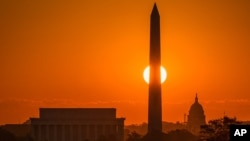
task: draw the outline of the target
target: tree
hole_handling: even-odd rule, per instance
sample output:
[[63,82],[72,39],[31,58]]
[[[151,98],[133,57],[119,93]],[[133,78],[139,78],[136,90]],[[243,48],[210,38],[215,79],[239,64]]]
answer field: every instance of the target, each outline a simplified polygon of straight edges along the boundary
[[11,133],[1,128],[0,129],[0,141],[16,141],[16,137]]
[[176,129],[178,130],[170,131],[168,134],[167,132],[166,139],[164,140],[169,141],[196,141],[197,139],[198,138],[187,130],[185,129]]
[[141,135],[134,131],[130,133],[129,132],[128,137],[126,141],[140,141],[142,137]]
[[231,118],[226,116],[220,119],[212,120],[211,119],[208,123],[208,125],[205,125],[201,126],[201,128],[199,138],[200,141],[229,141],[229,126],[232,124],[239,124],[240,122],[235,119],[237,118]]
[[117,136],[113,134],[109,134],[111,135],[105,135],[107,136],[103,135],[99,136],[100,137],[96,140],[98,141],[117,141]]
[[34,141],[31,137],[30,135],[26,135],[28,136],[20,137],[16,137],[17,141]]

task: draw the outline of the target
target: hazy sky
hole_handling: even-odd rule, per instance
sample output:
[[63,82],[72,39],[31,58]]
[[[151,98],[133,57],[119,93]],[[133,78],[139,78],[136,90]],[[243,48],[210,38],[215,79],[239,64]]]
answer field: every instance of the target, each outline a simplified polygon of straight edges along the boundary
[[[149,20],[154,0],[74,0],[67,1],[58,0],[0,0],[0,7],[0,124],[11,123],[20,123],[31,117],[38,117],[38,107],[117,107],[117,117],[126,117],[125,124],[147,122],[148,85],[144,81],[142,75],[144,68],[149,64]],[[156,0],[161,19],[161,36],[162,64],[168,71],[167,81],[162,85],[163,99],[163,121],[183,121],[184,115],[189,109],[194,100],[197,91],[199,99],[204,108],[207,120],[222,117],[224,112],[230,116],[235,116],[241,120],[250,120],[249,108],[250,102],[250,0]]]

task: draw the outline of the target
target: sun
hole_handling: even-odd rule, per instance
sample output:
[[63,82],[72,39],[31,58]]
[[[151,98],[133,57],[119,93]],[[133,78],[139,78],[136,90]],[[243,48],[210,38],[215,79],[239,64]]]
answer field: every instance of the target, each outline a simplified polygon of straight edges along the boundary
[[[144,79],[147,84],[149,84],[149,76],[150,68],[148,65],[144,70],[143,75]],[[164,83],[167,77],[167,73],[165,68],[162,66],[160,67],[161,77],[161,83]]]

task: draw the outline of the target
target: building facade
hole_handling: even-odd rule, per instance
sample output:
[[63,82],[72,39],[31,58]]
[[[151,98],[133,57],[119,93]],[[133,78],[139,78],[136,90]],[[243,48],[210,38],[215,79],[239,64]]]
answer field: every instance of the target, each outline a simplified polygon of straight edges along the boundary
[[202,105],[199,103],[198,98],[196,93],[195,101],[191,106],[190,108],[188,117],[187,126],[189,130],[190,131],[195,134],[199,134],[200,128],[201,125],[205,125],[206,124],[204,111]]
[[102,139],[100,138],[114,138],[112,140],[123,141],[124,135],[124,122],[125,118],[116,118],[116,108],[40,108],[40,118],[31,118],[31,134],[32,138],[36,141],[97,141]]

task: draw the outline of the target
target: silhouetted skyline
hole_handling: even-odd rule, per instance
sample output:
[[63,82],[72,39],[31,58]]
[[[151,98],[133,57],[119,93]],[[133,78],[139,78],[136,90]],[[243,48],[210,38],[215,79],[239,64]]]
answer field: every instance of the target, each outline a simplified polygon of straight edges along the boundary
[[146,1],[111,0],[83,1],[78,0],[70,1],[47,1],[41,0],[31,1],[2,0],[0,6],[0,93],[1,97],[0,104],[0,124],[11,123],[20,123],[25,121],[30,117],[38,117],[38,107],[49,107],[116,107],[118,117],[126,117],[125,124],[147,122],[148,85],[144,81],[142,75],[144,69],[148,64],[149,57],[148,53],[149,43],[149,28],[150,24],[148,19],[155,1],[161,13],[161,62],[168,72],[168,78],[162,86],[162,121],[183,121],[183,115],[188,112],[190,106],[193,102],[194,93],[198,93],[200,98],[199,102],[203,105],[207,120],[214,119],[221,117],[225,114],[231,117],[235,116],[240,120],[246,120],[250,119],[248,107],[250,106],[249,86],[250,74],[250,55],[250,36],[250,19],[249,14],[250,4],[248,0],[233,1],[229,0],[182,0],[172,1],[168,0]]

